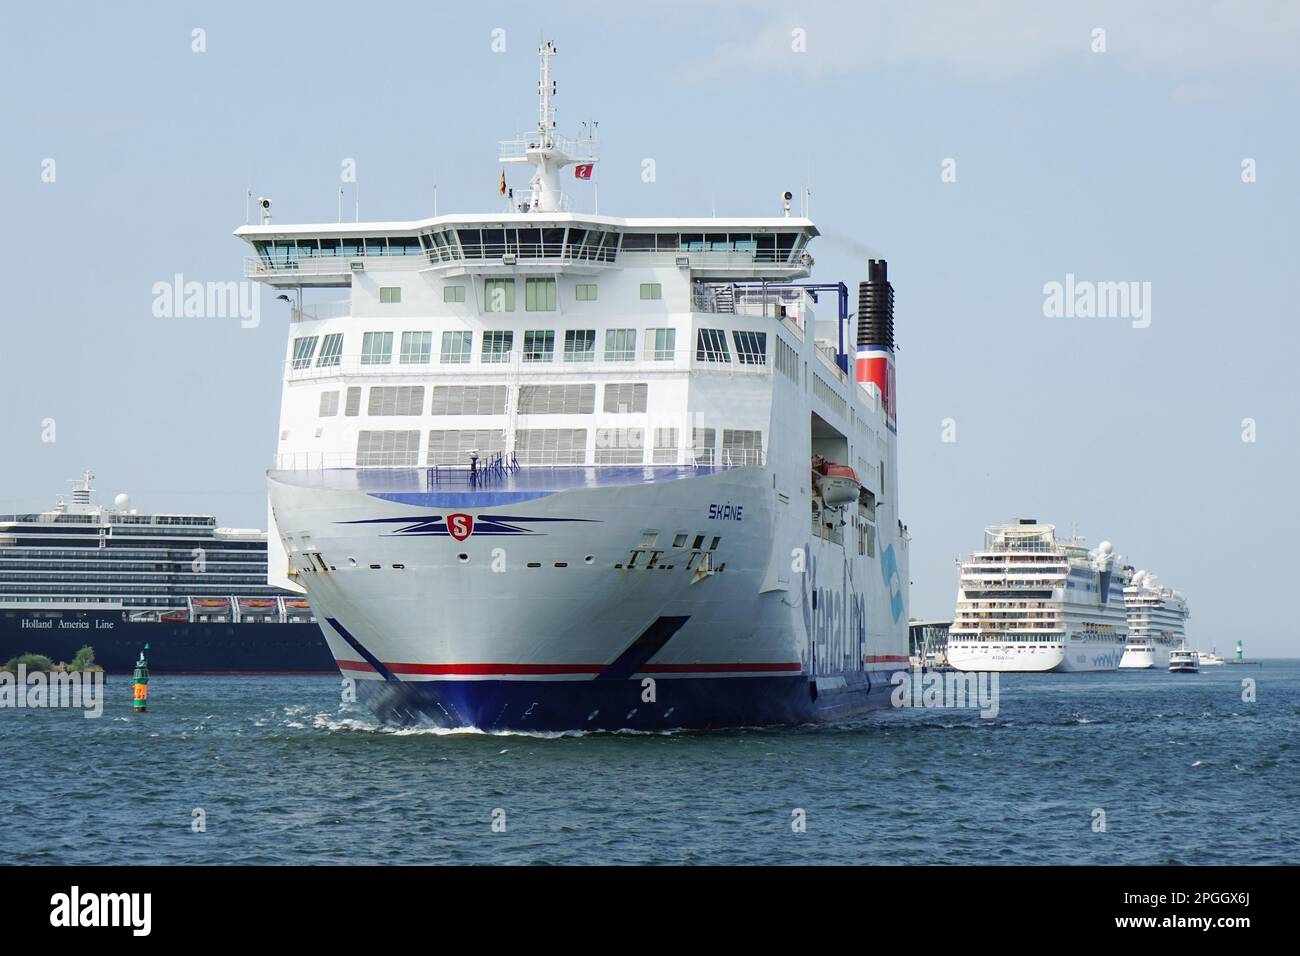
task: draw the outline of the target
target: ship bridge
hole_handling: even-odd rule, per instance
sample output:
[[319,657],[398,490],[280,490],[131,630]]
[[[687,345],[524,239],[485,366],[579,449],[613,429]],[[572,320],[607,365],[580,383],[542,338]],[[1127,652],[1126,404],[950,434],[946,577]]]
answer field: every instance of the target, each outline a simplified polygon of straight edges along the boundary
[[629,219],[570,213],[513,213],[490,215],[448,215],[416,221],[290,225],[268,223],[242,226],[234,234],[250,243],[255,254],[245,259],[245,276],[277,288],[348,288],[357,274],[369,271],[425,273],[431,281],[469,275],[593,275],[619,268],[669,267],[681,269],[693,279],[733,279],[790,281],[808,276],[814,264],[806,246],[819,232],[811,220],[795,217],[674,219]]

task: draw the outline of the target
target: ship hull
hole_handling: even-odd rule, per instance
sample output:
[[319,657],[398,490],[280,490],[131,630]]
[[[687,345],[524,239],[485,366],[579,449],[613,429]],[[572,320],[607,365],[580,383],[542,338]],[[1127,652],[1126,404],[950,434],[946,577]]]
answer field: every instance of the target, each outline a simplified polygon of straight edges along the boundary
[[0,663],[26,653],[44,654],[56,662],[71,662],[82,646],[92,646],[97,664],[112,674],[132,672],[134,663],[147,642],[150,671],[156,674],[338,674],[338,669],[316,623],[204,623],[134,622],[123,620],[121,612],[44,611],[38,612],[0,610]]
[[[890,548],[887,577],[881,559],[807,533],[807,512],[794,505],[788,521],[771,493],[771,473],[758,466],[703,472],[637,470],[638,479],[614,482],[601,469],[570,469],[580,479],[561,489],[410,493],[314,487],[272,477],[270,487],[276,522],[344,675],[354,678],[358,698],[386,723],[495,731],[647,730],[799,723],[848,717],[889,705],[890,674],[906,666],[906,619],[900,583],[907,573]],[[541,473],[564,469],[543,469],[515,480],[524,486]]]
[[964,643],[950,639],[947,651],[949,663],[958,670],[973,672],[1055,672],[1063,673],[1115,671],[1119,666],[1124,654],[1124,645],[1110,641],[1096,641],[1071,637],[1067,642],[1035,645],[1011,643],[1000,645],[983,642]]

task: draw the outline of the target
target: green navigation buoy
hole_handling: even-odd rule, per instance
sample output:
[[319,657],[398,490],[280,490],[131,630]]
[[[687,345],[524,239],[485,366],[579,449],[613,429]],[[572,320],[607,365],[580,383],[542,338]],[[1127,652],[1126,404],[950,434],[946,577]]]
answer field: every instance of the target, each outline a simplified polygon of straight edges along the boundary
[[133,686],[133,712],[140,713],[147,711],[149,671],[145,653],[150,647],[146,642],[134,667]]

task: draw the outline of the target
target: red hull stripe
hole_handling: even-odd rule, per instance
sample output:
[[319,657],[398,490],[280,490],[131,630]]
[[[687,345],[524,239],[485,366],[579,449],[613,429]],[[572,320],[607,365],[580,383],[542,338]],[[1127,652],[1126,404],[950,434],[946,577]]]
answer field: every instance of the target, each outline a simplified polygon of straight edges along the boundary
[[[473,676],[548,675],[594,675],[603,672],[607,666],[602,664],[499,664],[477,663],[454,664],[384,663],[393,674]],[[648,673],[800,672],[803,666],[797,662],[787,663],[727,663],[705,664],[668,664],[643,666],[639,672]],[[344,670],[373,672],[373,667],[366,662],[340,660],[337,665]]]

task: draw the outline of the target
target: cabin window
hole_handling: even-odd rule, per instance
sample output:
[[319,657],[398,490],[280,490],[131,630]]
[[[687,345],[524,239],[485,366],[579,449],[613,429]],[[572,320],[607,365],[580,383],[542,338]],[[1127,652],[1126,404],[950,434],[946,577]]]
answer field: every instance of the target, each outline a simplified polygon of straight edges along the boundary
[[361,360],[362,365],[388,364],[391,362],[393,342],[393,332],[366,332],[363,336],[363,346]]
[[399,304],[401,301],[401,287],[380,287],[380,304]]
[[[678,430],[674,428],[655,428],[654,433],[653,455],[652,464],[673,464],[677,463],[678,443]],[[674,547],[681,547],[684,543],[685,535],[680,535],[681,543],[674,542]]]
[[564,352],[563,361],[568,362],[592,362],[594,358],[595,329],[572,329],[565,332]]
[[490,313],[511,312],[515,311],[515,282],[513,278],[487,278],[485,282],[485,294],[484,303],[485,311]]
[[516,433],[515,452],[520,464],[549,464],[553,465],[584,464],[586,457],[586,429],[519,429]]
[[646,353],[656,361],[672,361],[675,353],[675,328],[653,328],[646,331]]
[[648,397],[648,383],[611,383],[604,386],[603,403],[603,411],[607,413],[643,413],[647,411]]
[[597,301],[597,285],[594,283],[580,283],[575,286],[575,301]]
[[420,435],[419,430],[401,431],[391,430],[375,431],[362,430],[358,433],[357,458],[357,467],[415,467],[418,463]]
[[550,362],[553,358],[555,334],[553,330],[525,330],[523,358],[523,362]]
[[444,287],[444,303],[465,303],[465,287],[462,285],[450,285]]
[[495,330],[482,332],[482,338],[481,361],[486,364],[508,363],[513,342],[513,331],[507,331]]
[[662,288],[661,283],[640,283],[640,298],[643,300],[658,300],[662,299]]
[[481,459],[504,451],[504,435],[500,429],[474,429],[468,430],[433,430],[428,433],[427,465],[468,465],[470,452],[476,452]]
[[737,358],[741,364],[760,365],[766,365],[766,333],[762,332],[738,330],[733,332],[733,339],[736,346]]
[[595,398],[595,384],[557,384],[555,385],[524,385],[519,387],[518,414],[590,414],[594,412]]
[[724,330],[719,329],[702,328],[698,330],[696,359],[700,362],[707,362],[730,363],[730,358]]
[[606,332],[604,360],[613,362],[626,361],[634,361],[635,355],[636,329],[611,329]]
[[404,332],[402,334],[399,364],[430,364],[431,360],[432,332]]
[[611,428],[609,429],[597,429],[595,435],[595,464],[641,464],[644,459],[644,431],[640,428]]
[[453,385],[451,386],[433,386],[430,415],[504,415],[509,385]]
[[317,367],[331,367],[340,365],[343,345],[343,333],[331,333],[324,337],[320,354],[317,360]]
[[302,369],[309,368],[318,342],[318,336],[298,337],[294,341],[292,365],[292,369]]
[[339,391],[332,391],[322,392],[320,398],[319,417],[332,417],[338,415],[339,407]]
[[355,417],[359,415],[360,409],[362,388],[357,386],[347,388],[345,407],[345,416]]
[[423,414],[424,394],[424,386],[376,386],[370,388],[367,414],[371,416],[411,416]]
[[745,465],[762,464],[762,432],[757,430],[744,430],[724,429],[722,445],[723,463],[729,465]]
[[440,360],[442,364],[466,364],[470,362],[472,347],[472,332],[466,331],[449,331],[443,333],[441,347]]
[[554,311],[556,307],[556,279],[547,277],[527,277],[525,281],[525,305],[526,311]]
[[715,464],[716,428],[695,428],[692,432],[692,452],[695,464],[711,466]]

